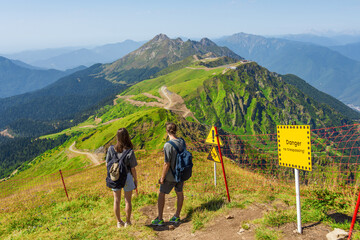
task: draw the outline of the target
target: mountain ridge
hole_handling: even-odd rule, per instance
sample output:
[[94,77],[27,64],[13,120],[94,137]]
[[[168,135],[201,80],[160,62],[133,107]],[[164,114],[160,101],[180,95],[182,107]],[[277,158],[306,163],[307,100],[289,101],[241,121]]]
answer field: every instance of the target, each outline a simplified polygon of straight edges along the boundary
[[218,45],[226,46],[247,59],[253,60],[272,71],[282,74],[294,74],[300,77],[316,88],[329,94],[348,104],[360,105],[360,95],[355,92],[360,92],[360,88],[357,84],[360,80],[360,63],[346,57],[337,52],[325,47],[312,44],[274,38],[267,38],[260,36],[242,33],[238,33],[215,41]]
[[[351,121],[327,106],[318,102],[291,85],[285,83],[281,76],[277,73],[273,73],[253,62],[236,63],[230,67],[225,66],[211,71],[200,65],[179,70],[157,78],[144,81],[137,84],[124,91],[123,94],[137,96],[142,93],[155,94],[157,90],[164,84],[169,90],[183,97],[187,106],[194,114],[196,118],[203,124],[212,125],[216,125],[231,133],[246,134],[250,134],[269,133],[266,131],[274,130],[277,124],[291,124],[294,120],[299,124],[310,124],[313,128],[345,123]],[[179,78],[183,78],[187,79],[186,75],[192,75],[193,79],[181,83]],[[206,75],[201,75],[199,71],[204,71]],[[198,72],[199,78],[195,77],[195,72]],[[299,113],[298,108],[302,110]],[[349,109],[347,106],[342,107]]]
[[330,46],[330,49],[334,50],[340,53],[345,56],[357,61],[360,61],[360,42],[356,42],[358,43],[353,43],[344,45]]
[[40,89],[53,83],[59,79],[74,72],[83,68],[84,67],[79,67],[74,69],[70,69],[66,71],[61,71],[53,69],[40,69],[26,64],[19,61],[13,60],[0,56],[0,98],[4,98],[22,94],[28,92]]
[[138,77],[142,80],[143,79],[152,77],[155,73],[165,68],[171,64],[181,60],[192,55],[197,54],[201,55],[212,51],[217,56],[226,56],[240,60],[242,58],[228,49],[219,47],[214,42],[204,37],[200,42],[188,40],[185,42],[179,38],[175,39],[170,39],[166,34],[159,34],[138,49],[128,54],[122,58],[110,64],[104,65],[103,75],[111,76],[105,78],[112,81],[116,78],[120,78],[125,73],[134,69],[144,69]]

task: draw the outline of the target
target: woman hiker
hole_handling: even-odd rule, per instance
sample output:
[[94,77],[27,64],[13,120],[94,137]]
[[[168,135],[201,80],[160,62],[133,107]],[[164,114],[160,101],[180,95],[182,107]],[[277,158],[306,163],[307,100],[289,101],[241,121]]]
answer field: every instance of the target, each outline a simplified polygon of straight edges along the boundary
[[131,201],[132,195],[132,191],[137,188],[137,175],[136,170],[137,162],[133,149],[132,151],[133,146],[128,131],[124,128],[120,128],[117,132],[117,142],[115,146],[110,146],[107,152],[106,159],[106,166],[109,162],[114,156],[115,158],[114,153],[119,160],[124,152],[129,149],[130,150],[127,154],[124,159],[125,167],[126,165],[127,175],[126,182],[124,188],[125,207],[126,217],[126,223],[120,217],[121,188],[112,188],[114,199],[114,203],[113,207],[115,216],[117,221],[117,228],[126,227],[131,225],[131,217],[132,205]]

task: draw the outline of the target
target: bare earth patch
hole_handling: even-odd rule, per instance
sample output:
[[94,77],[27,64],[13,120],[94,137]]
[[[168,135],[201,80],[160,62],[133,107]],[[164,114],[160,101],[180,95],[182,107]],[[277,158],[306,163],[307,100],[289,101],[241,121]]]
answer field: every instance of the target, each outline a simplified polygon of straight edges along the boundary
[[[117,119],[113,119],[109,121],[99,125],[87,125],[79,127],[80,128],[97,128],[95,127],[106,125],[121,119],[122,118],[115,118]],[[99,122],[95,119],[96,124],[98,124]],[[100,121],[101,123],[101,119],[99,118],[96,119],[100,119]]]
[[4,129],[6,130],[0,131],[0,135],[6,137],[10,138],[14,138],[15,137],[11,135],[8,131],[8,129]]
[[75,148],[75,141],[69,148],[70,151],[77,154],[85,155],[91,160],[94,165],[98,165],[101,164],[101,160],[100,162],[99,159],[104,159],[98,154],[87,152],[79,151],[76,149]]
[[[256,203],[248,206],[244,209],[236,208],[231,209],[226,213],[224,213],[216,217],[206,224],[203,229],[193,232],[192,229],[192,221],[185,218],[185,216],[181,216],[181,224],[175,225],[168,223],[168,221],[176,211],[176,197],[166,196],[166,201],[164,211],[164,216],[165,226],[152,226],[151,221],[157,217],[157,204],[144,207],[140,211],[146,216],[145,225],[153,229],[157,234],[156,239],[165,240],[173,239],[180,240],[192,239],[201,240],[219,240],[226,239],[255,240],[256,238],[255,230],[258,226],[254,225],[251,221],[262,218],[266,212],[273,208],[273,204],[258,204]],[[303,224],[303,234],[298,234],[296,231],[297,227],[296,223],[289,223],[277,228],[269,228],[279,233],[282,237],[279,238],[282,240],[326,240],[326,234],[333,230],[329,227],[320,223]],[[242,229],[244,224],[248,224],[249,228],[248,230]]]
[[[190,117],[194,119],[194,120],[198,122],[194,115],[186,106],[184,101],[181,96],[173,92],[169,91],[166,87],[167,86],[163,86],[159,91],[161,98],[158,97],[148,93],[142,93],[147,97],[156,99],[159,102],[146,102],[138,101],[131,99],[135,95],[122,96],[118,95],[117,98],[123,99],[133,105],[138,106],[145,106],[158,107],[170,110],[181,116],[185,118]],[[116,99],[113,101],[116,102]]]
[[326,235],[327,234],[333,230],[331,228],[320,223],[306,224],[302,225],[303,229],[303,233],[301,234],[293,231],[298,228],[296,223],[289,223],[282,226],[279,229],[282,233],[284,237],[280,239],[287,240],[327,240]]

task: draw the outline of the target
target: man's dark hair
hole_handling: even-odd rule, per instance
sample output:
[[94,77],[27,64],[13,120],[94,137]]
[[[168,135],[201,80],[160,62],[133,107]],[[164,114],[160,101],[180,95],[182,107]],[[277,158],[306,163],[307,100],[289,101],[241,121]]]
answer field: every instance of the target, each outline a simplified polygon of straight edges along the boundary
[[166,124],[166,129],[167,133],[172,135],[176,135],[177,129],[177,128],[176,124],[175,124],[171,122],[170,122]]

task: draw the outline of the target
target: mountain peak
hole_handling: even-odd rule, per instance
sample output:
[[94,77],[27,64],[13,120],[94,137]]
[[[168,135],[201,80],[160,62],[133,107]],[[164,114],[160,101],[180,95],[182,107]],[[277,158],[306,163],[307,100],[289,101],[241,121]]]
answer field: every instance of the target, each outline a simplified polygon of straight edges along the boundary
[[150,41],[160,41],[169,40],[170,38],[166,35],[161,33],[157,35]]
[[200,41],[201,45],[206,46],[210,46],[217,45],[209,39],[207,38],[202,38]]
[[136,82],[154,76],[155,73],[167,67],[172,64],[195,54],[202,55],[211,52],[211,56],[218,57],[226,56],[235,59],[240,60],[242,58],[227,48],[217,46],[214,42],[204,37],[200,42],[194,41],[190,41],[183,42],[182,38],[171,39],[164,34],[159,34],[139,48],[120,59],[106,66],[102,72],[106,77],[107,80],[115,82],[122,78],[122,74],[125,74],[125,71],[137,72],[138,75],[132,74],[130,82]]

